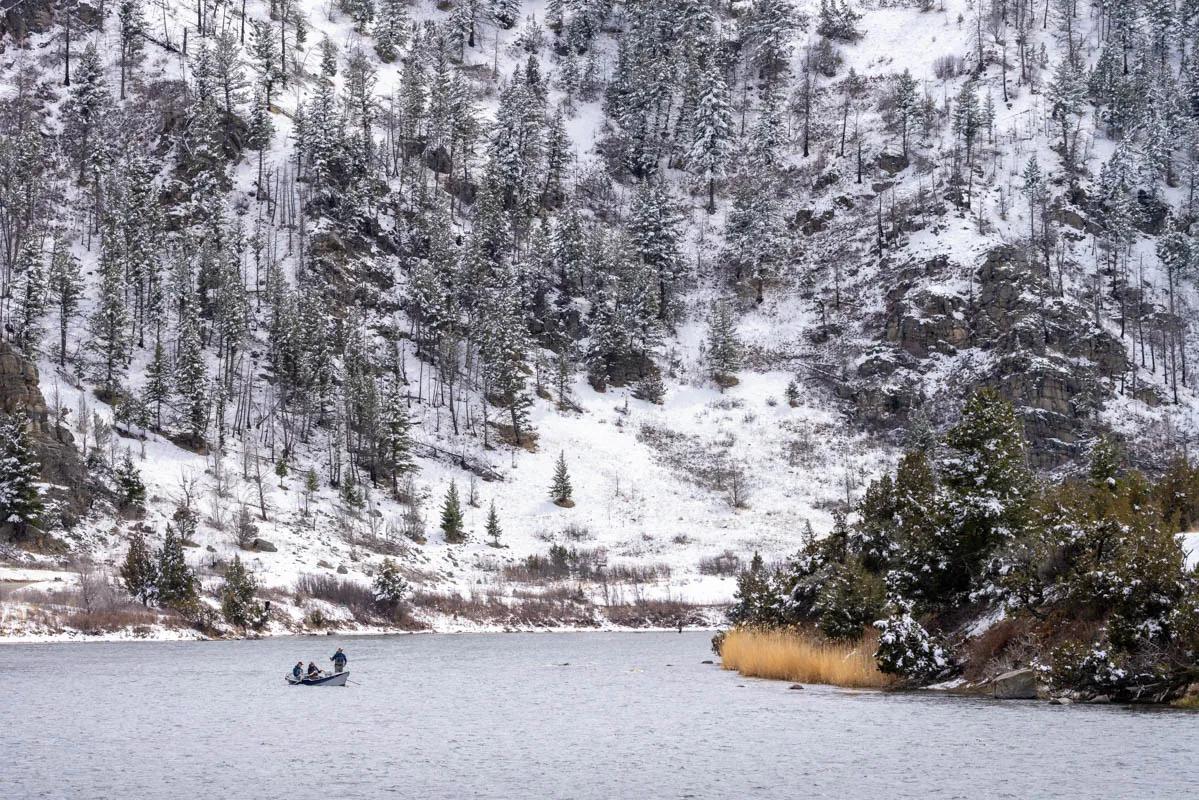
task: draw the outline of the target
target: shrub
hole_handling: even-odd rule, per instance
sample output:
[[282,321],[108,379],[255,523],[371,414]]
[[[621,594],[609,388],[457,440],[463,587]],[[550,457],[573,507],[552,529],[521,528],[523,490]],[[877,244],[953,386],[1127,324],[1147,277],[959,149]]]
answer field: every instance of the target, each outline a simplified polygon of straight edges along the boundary
[[742,569],[742,559],[730,550],[726,550],[719,555],[701,558],[698,565],[698,570],[701,575],[712,575],[726,577],[736,576]]
[[233,561],[226,570],[220,593],[222,615],[228,623],[242,629],[249,627],[260,628],[265,622],[265,615],[263,607],[255,598],[258,587],[257,581],[250,570],[241,562],[240,557],[235,555]]
[[403,601],[408,592],[408,583],[400,573],[395,561],[389,558],[385,558],[372,584],[375,599],[377,603],[395,608]]
[[910,605],[900,604],[887,619],[874,623],[880,632],[875,658],[881,671],[919,683],[926,683],[948,676],[954,669],[952,658],[944,646],[913,618]]
[[953,54],[948,54],[935,59],[933,66],[933,71],[935,76],[941,80],[948,80],[954,78],[962,72],[963,65],[961,57]]
[[377,615],[377,607],[375,595],[371,588],[349,579],[345,579],[330,575],[310,575],[301,575],[296,583],[295,590],[297,594],[311,597],[347,607],[357,621],[373,621]]

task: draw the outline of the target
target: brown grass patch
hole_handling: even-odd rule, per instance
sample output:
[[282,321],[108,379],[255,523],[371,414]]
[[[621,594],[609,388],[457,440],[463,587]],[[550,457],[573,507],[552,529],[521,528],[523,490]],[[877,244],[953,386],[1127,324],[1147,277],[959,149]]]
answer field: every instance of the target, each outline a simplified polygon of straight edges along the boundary
[[179,627],[183,622],[176,613],[161,614],[154,610],[135,606],[87,611],[81,610],[70,615],[64,621],[66,626],[92,635],[132,628],[146,628],[158,624],[170,627]]
[[893,684],[893,679],[878,670],[873,654],[877,646],[877,632],[869,631],[856,643],[831,642],[809,633],[789,630],[773,631],[746,629],[733,629],[725,636],[721,652],[723,668],[737,671],[744,676],[858,688],[883,688]]
[[681,623],[685,625],[704,625],[706,621],[701,608],[678,600],[668,599],[644,600],[631,604],[606,606],[601,610],[611,623],[632,628],[671,628]]
[[539,435],[535,430],[522,429],[520,435],[520,441],[518,442],[511,424],[493,423],[499,439],[502,443],[510,447],[519,447],[528,452],[537,452]]

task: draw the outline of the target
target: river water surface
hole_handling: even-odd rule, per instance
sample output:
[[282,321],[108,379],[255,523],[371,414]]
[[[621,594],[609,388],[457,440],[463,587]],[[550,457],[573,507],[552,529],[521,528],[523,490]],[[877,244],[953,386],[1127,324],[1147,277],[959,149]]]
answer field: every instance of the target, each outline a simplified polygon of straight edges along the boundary
[[[785,683],[748,680],[711,665],[706,633],[566,633],[279,639],[239,642],[6,645],[0,651],[9,668],[0,703],[5,732],[0,759],[0,796],[7,798],[181,798],[289,798],[635,798],[1194,798],[1199,774],[1199,714],[974,700],[927,694],[882,694],[813,687],[791,692]],[[352,685],[342,688],[289,687],[281,675],[300,658],[324,664],[339,644],[349,653]]]

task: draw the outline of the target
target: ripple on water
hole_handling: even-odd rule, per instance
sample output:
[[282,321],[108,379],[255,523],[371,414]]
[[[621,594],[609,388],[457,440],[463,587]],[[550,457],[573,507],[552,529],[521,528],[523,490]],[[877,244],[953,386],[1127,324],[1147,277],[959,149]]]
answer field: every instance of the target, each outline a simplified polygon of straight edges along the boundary
[[[9,645],[2,652],[17,664],[1,706],[6,722],[19,721],[20,733],[5,738],[3,797],[110,798],[206,797],[307,798],[330,792],[345,800],[393,795],[426,798],[952,798],[1191,798],[1199,715],[980,701],[925,693],[891,695],[816,687],[790,693],[787,683],[749,680],[700,662],[708,657],[708,634],[579,633],[292,639],[250,642]],[[338,645],[346,648],[358,687],[320,688],[286,687],[281,674],[299,658],[323,663]]]

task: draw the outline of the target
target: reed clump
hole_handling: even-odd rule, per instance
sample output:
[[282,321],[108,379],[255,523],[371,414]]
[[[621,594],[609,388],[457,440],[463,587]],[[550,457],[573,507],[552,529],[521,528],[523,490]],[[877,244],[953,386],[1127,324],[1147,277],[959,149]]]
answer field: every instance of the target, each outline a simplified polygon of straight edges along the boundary
[[747,628],[729,630],[723,641],[721,652],[723,668],[737,671],[744,676],[783,680],[799,683],[827,684],[853,688],[882,688],[892,685],[894,679],[878,670],[873,656],[878,640],[876,631],[866,630],[860,640],[852,642],[830,641],[812,633],[793,630],[766,630]]

